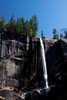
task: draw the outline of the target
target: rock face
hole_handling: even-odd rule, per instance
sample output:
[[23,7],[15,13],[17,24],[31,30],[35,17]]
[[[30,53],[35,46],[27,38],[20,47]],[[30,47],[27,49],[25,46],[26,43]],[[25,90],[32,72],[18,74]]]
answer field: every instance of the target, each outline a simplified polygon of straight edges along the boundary
[[[1,96],[6,100],[14,100],[14,94],[13,89],[10,89],[6,88],[8,89],[2,88],[4,89],[0,89],[0,96]],[[0,100],[1,100],[1,99],[0,98]]]
[[55,44],[54,42],[54,45],[49,47],[49,49],[46,53],[46,58],[47,62],[48,72],[50,84],[52,84],[53,81],[54,85],[56,83],[58,85],[62,85],[63,83],[66,84],[65,80],[66,82],[67,73],[66,75],[67,71],[66,72],[67,68],[66,66],[67,62],[67,39],[60,39],[62,40],[58,40]]
[[27,45],[27,38],[23,36],[22,39],[22,41],[19,41],[15,39],[15,40],[8,39],[4,37],[4,34],[1,38],[0,45],[0,82],[3,82],[3,84],[0,84],[2,86],[15,86],[15,87],[19,86],[19,83],[20,79],[19,78],[21,74],[21,71],[25,65],[25,62],[27,62],[27,54],[28,50]]
[[[0,40],[0,87],[7,87],[7,86],[16,88],[24,92],[28,91],[32,91],[32,95],[33,93],[33,91],[32,90],[41,88],[40,89],[44,88],[45,84],[44,85],[43,72],[42,63],[41,59],[40,46],[40,42],[39,38],[29,38],[25,36],[18,36],[18,38],[8,39],[7,38],[4,34],[2,34]],[[49,86],[52,87],[61,87],[66,88],[67,80],[67,66],[66,68],[67,62],[67,39],[63,39],[56,41],[58,40],[45,40],[43,39],[44,46],[46,54],[46,58],[47,68],[48,76]],[[34,98],[35,100],[35,95]],[[11,99],[6,99],[9,100]],[[41,93],[42,95],[42,92]]]

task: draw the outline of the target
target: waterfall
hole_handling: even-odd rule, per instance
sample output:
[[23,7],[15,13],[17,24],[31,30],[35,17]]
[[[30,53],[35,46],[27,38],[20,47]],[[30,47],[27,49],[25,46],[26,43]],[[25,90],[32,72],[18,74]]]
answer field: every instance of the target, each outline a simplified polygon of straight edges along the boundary
[[25,100],[26,93],[22,93],[22,95],[20,97],[23,99],[21,100]]
[[47,90],[49,88],[48,84],[48,80],[47,69],[45,56],[45,52],[43,42],[41,38],[40,39],[41,50],[42,62],[43,70],[43,74],[45,82],[46,88]]

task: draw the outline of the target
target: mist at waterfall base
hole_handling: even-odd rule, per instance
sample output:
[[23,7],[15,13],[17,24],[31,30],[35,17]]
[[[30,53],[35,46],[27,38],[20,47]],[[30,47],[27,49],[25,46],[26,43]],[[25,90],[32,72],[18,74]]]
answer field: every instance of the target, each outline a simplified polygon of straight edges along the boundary
[[50,89],[48,83],[48,78],[47,69],[45,56],[45,52],[43,42],[41,38],[40,39],[41,51],[42,63],[43,71],[43,75],[45,84],[44,89],[45,87],[46,92],[49,92]]

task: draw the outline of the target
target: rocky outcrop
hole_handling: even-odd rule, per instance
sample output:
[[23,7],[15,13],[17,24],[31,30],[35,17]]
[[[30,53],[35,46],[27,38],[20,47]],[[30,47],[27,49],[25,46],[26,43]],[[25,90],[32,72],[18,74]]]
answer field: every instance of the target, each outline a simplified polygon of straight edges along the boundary
[[39,39],[37,42],[38,46],[37,44],[37,52],[38,50],[37,55],[37,73],[34,81],[35,81],[34,85],[31,84],[29,88],[31,88],[31,86],[35,88],[36,89],[32,89],[32,91],[28,92],[26,95],[26,100],[45,100],[43,99],[48,100],[62,100],[67,99],[67,95],[66,97],[67,91],[67,39],[59,39],[61,40],[56,41],[58,40],[43,40],[46,53],[46,58],[48,73],[49,87],[50,87],[48,91],[44,88],[42,87],[44,86],[43,81],[44,83],[43,78],[43,76],[41,64],[40,50],[39,46],[40,48]]
[[[4,36],[1,37],[0,46],[0,82],[4,84],[1,84],[2,87],[2,85],[5,86],[13,86],[18,87],[21,79],[20,75],[21,77],[21,71],[25,65],[25,64],[27,61],[27,54],[28,50],[27,43],[27,38],[23,36],[22,39],[23,39],[21,43],[20,39],[19,41],[15,39],[16,40],[12,40],[10,39],[4,38]],[[19,78],[20,76],[20,80]]]
[[49,48],[47,52],[46,53],[46,57],[48,70],[48,74],[50,83],[52,84],[52,81],[54,85],[55,83],[59,85],[62,85],[64,83],[65,85],[66,82],[62,82],[66,79],[64,78],[67,77],[67,75],[64,73],[67,73],[66,70],[67,56],[67,39],[60,39],[62,40],[57,40],[59,41],[55,42],[53,46],[49,46]]
[[[43,71],[41,58],[40,47],[40,42],[39,38],[29,38],[25,36],[20,36],[17,38],[15,38],[7,39],[6,36],[4,37],[3,33],[0,40],[0,86],[1,88],[6,87],[14,87],[14,91],[19,93],[27,92],[26,97],[27,100],[36,99],[36,100],[39,99],[39,100],[44,98],[47,99],[46,97],[46,93],[44,96],[44,90],[45,84],[43,76]],[[67,88],[66,86],[67,82],[67,66],[66,68],[67,62],[67,39],[53,40],[47,40],[43,39],[44,46],[46,54],[45,53],[46,58],[47,68],[48,75],[49,87],[51,88],[55,88],[55,91],[54,89],[50,90],[51,92],[49,94],[52,99],[53,93],[53,92],[57,93],[55,95],[55,97],[58,92],[58,87],[60,92],[60,86],[66,94],[66,90],[64,91],[65,88]],[[21,100],[20,96],[19,95],[17,99],[19,99]],[[13,100],[11,99],[6,99],[9,100]],[[62,94],[61,91],[60,94]],[[31,96],[32,94],[33,98]],[[58,98],[60,98],[59,96]],[[56,100],[58,100],[57,98]]]
[[12,88],[6,87],[8,88],[0,88],[0,95],[3,99],[0,98],[0,100],[4,100],[2,99],[7,100],[14,100],[14,93]]

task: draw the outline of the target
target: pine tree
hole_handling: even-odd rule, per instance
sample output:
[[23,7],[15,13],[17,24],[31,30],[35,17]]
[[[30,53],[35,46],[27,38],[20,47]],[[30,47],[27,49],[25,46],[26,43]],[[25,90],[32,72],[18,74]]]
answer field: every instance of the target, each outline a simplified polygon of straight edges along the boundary
[[24,34],[24,18],[19,18],[17,19],[16,28],[16,33],[19,34]]
[[21,20],[22,24],[22,34],[24,34],[25,30],[24,32],[25,21],[24,23],[24,18],[22,16]]
[[33,29],[32,27],[33,32],[32,36],[35,37],[37,37],[38,27],[38,20],[36,15],[34,13],[34,16],[32,16],[32,23]]
[[5,24],[5,15],[3,15],[0,22],[0,32],[2,32],[6,31]]
[[57,30],[55,29],[53,29],[53,34],[56,34],[57,32]]
[[57,34],[57,30],[55,29],[53,29],[53,39],[59,39],[59,35]]
[[65,37],[63,38],[67,38],[67,29],[64,29]]
[[29,35],[29,23],[27,19],[25,23],[25,29],[24,27],[25,31],[25,35]]
[[44,33],[42,29],[41,33],[41,37],[45,39]]
[[63,34],[61,32],[60,34],[60,38],[63,38]]
[[30,28],[29,32],[29,36],[32,36],[33,32],[34,31]]
[[0,22],[0,34],[1,32],[1,20]]
[[0,22],[0,33],[6,31],[6,32],[8,36],[8,37],[13,36],[11,35],[15,33],[16,35],[16,33],[18,34],[29,35],[27,36],[37,37],[38,27],[38,20],[36,15],[32,16],[32,18],[28,21],[27,19],[25,22],[23,16],[22,18],[18,18],[16,23],[16,20],[14,19],[14,15],[12,15],[8,23],[5,25],[5,16],[2,16],[2,18]]
[[57,33],[56,35],[56,39],[59,39],[59,35]]
[[16,31],[16,20],[14,19],[14,15],[12,15],[11,18],[6,27],[7,27],[7,31],[10,33],[15,33]]

